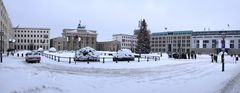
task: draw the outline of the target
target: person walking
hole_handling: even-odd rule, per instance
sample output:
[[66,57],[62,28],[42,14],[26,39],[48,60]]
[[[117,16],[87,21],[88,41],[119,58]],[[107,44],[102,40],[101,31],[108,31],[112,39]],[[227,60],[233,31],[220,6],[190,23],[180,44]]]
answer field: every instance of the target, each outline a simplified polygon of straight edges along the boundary
[[211,58],[211,62],[213,63],[214,59],[214,55],[212,53],[210,54]]
[[236,64],[238,60],[239,60],[238,55],[236,55]]

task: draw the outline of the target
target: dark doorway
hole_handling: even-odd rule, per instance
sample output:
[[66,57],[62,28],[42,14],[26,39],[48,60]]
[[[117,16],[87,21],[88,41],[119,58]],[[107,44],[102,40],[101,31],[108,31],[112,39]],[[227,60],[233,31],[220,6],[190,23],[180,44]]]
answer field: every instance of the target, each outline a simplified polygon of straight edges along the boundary
[[172,52],[172,45],[170,44],[168,44],[168,51],[171,52]]
[[34,45],[32,44],[30,44],[29,47],[30,50],[34,50]]

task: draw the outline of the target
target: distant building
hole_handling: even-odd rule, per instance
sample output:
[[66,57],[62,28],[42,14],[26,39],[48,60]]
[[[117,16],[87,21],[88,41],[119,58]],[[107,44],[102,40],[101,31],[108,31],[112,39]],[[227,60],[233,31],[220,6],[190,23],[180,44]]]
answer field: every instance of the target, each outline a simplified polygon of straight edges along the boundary
[[196,51],[198,53],[215,53],[220,52],[222,47],[222,43],[221,43],[223,35],[225,36],[225,49],[229,52],[227,53],[234,54],[240,54],[240,30],[222,30],[220,31],[197,31],[192,33],[192,50]]
[[96,49],[96,43],[97,35],[96,31],[92,30],[90,30],[86,29],[83,25],[82,27],[80,22],[77,29],[64,29],[62,34],[62,38],[63,37],[65,42],[63,47],[65,48],[63,49],[70,50],[77,50],[81,48],[86,47],[88,46],[93,48]]
[[136,47],[137,39],[138,38],[134,35],[120,34],[117,34],[113,35],[113,40],[116,40],[120,42],[120,48],[123,49],[129,49],[134,52]]
[[154,52],[181,52],[194,51],[197,53],[209,54],[212,53],[219,53],[222,49],[222,37],[225,36],[225,46],[224,44],[226,51],[230,54],[240,54],[240,30],[223,30],[219,31],[178,31],[166,32],[152,33],[151,36],[151,51]]
[[121,49],[121,47],[119,46],[121,46],[119,41],[115,40],[111,41],[101,42],[97,42],[97,50],[100,51],[117,51]]
[[164,32],[152,33],[151,36],[151,51],[154,52],[185,52],[189,51],[190,53],[191,49],[191,40],[192,32],[194,31],[171,31],[169,32]]
[[2,0],[0,0],[0,9],[1,13],[0,18],[0,33],[1,31],[0,35],[2,35],[2,41],[0,37],[0,47],[1,45],[0,52],[2,49],[2,52],[6,52],[8,48],[9,49],[12,48],[12,49],[14,48],[12,40],[14,40],[13,33],[12,24],[6,9],[4,5]]
[[14,30],[14,37],[16,40],[15,44],[15,48],[18,50],[37,50],[38,48],[42,48],[46,50],[49,49],[50,45],[50,41],[49,37],[50,29],[48,28],[24,28],[17,27],[13,28]]
[[58,50],[66,50],[65,46],[64,48],[65,42],[65,41],[63,37],[58,37],[50,39],[50,47],[53,47]]

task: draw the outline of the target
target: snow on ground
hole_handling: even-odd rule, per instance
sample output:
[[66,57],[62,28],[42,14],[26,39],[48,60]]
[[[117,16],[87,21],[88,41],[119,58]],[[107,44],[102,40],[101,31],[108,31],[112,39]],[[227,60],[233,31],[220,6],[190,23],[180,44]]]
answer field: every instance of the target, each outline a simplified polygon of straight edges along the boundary
[[[129,62],[131,63],[123,62],[116,63],[114,62],[105,62],[107,63],[96,62],[88,64],[86,63],[68,64],[68,62],[57,62],[49,59],[43,56],[40,64],[28,64],[24,62],[24,58],[14,56],[4,57],[4,63],[0,63],[0,93],[222,93],[235,93],[239,92],[239,86],[233,86],[240,81],[239,77],[240,69],[240,63],[235,64],[231,57],[226,57],[225,72],[221,72],[221,63],[210,63],[210,56],[206,55],[198,56],[198,59],[192,59],[188,60],[180,59],[181,60],[171,59],[167,58],[167,55],[163,55],[160,61],[155,62],[155,61],[148,62],[144,61],[138,62]],[[64,55],[60,52],[59,55]],[[70,56],[66,54],[65,54],[65,56]],[[233,92],[232,89],[236,89]]]

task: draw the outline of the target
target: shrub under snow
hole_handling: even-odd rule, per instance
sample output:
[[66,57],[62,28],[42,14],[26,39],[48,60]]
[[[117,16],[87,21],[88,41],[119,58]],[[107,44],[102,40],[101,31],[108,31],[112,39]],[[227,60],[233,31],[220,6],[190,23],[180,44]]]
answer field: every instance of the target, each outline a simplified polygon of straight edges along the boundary
[[100,54],[94,49],[90,47],[87,47],[83,48],[79,50],[78,49],[75,53],[75,57],[74,60],[77,61],[100,61],[100,57],[99,56]]
[[49,49],[49,52],[56,52],[57,50],[53,47]]
[[134,60],[134,56],[132,52],[130,51],[132,50],[126,49],[123,49],[119,50],[115,55],[114,53],[114,57],[113,60],[116,61],[116,60],[121,61],[133,61]]
[[43,48],[38,48],[37,52],[38,51],[39,52],[43,52]]

